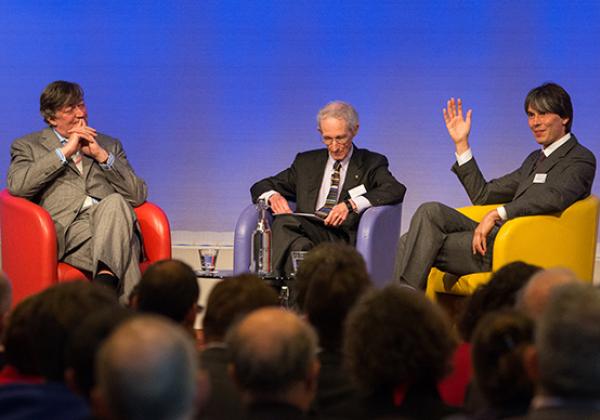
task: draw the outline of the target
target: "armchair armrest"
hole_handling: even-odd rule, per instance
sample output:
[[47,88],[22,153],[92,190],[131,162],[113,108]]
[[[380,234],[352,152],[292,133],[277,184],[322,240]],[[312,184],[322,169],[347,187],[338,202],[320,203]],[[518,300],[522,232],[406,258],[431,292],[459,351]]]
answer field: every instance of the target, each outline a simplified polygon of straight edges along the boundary
[[139,223],[143,240],[144,249],[144,253],[148,261],[156,261],[171,258],[171,235],[169,222],[166,215],[162,209],[153,203],[146,202],[134,209]]
[[366,210],[361,217],[358,228],[357,235],[356,247],[358,251],[363,257],[367,265],[367,269],[374,283],[380,287],[392,280],[395,255],[400,233],[402,206],[402,202],[394,205],[388,205],[373,207]]
[[17,302],[26,297],[56,283],[57,279],[57,242],[54,224],[48,212],[41,207],[24,198],[13,196],[5,189],[0,194],[0,224],[2,247],[2,268],[12,282],[13,288],[13,300]]

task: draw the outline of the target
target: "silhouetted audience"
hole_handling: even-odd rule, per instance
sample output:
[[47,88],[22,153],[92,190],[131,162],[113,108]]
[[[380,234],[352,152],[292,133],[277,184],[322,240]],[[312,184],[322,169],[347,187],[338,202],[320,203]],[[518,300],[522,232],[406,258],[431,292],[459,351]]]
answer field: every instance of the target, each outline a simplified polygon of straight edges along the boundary
[[520,292],[534,274],[540,271],[541,267],[518,261],[505,265],[493,273],[488,283],[479,286],[469,298],[458,324],[458,328],[462,341],[457,348],[453,357],[453,372],[441,382],[439,388],[445,402],[455,406],[465,406],[466,411],[470,413],[478,412],[486,408],[487,404],[483,402],[479,391],[471,384],[472,374],[470,341],[474,330],[478,323],[486,314],[499,309],[513,307]]
[[474,332],[472,342],[472,352],[475,384],[483,398],[484,406],[471,418],[485,420],[502,419],[525,414],[533,397],[534,385],[527,375],[524,365],[525,353],[533,346],[534,332],[534,323],[525,315],[513,309],[503,309],[498,311],[489,313],[479,322]]
[[290,420],[304,418],[316,393],[319,364],[316,354],[317,348],[317,336],[312,327],[292,312],[279,308],[263,308],[251,313],[229,331],[226,340],[232,363],[231,374],[242,393],[243,399],[247,406],[247,418],[252,420],[265,419],[283,419]]
[[516,304],[516,308],[529,316],[535,321],[539,319],[547,303],[552,290],[557,287],[567,284],[572,284],[580,282],[572,271],[565,268],[558,267],[543,270],[532,276],[522,290],[518,297]]
[[120,307],[114,307],[101,309],[92,313],[83,320],[70,336],[66,351],[66,370],[65,379],[67,384],[72,391],[84,397],[89,401],[91,397],[91,392],[96,383],[95,362],[99,348],[117,326],[134,314],[130,310]]
[[350,371],[363,393],[360,410],[348,414],[348,418],[372,419],[405,417],[428,420],[442,418],[456,411],[443,403],[437,389],[437,382],[449,372],[452,353],[455,347],[455,341],[450,334],[450,325],[443,312],[420,292],[399,286],[388,286],[383,289],[369,292],[361,298],[349,315],[346,323],[344,349]]
[[600,351],[600,291],[589,284],[575,282],[558,287],[552,290],[546,306],[536,326],[535,349],[530,352],[527,358],[528,373],[537,381],[536,393],[527,419],[600,419]]
[[[88,419],[90,414],[89,407],[85,400],[68,389],[65,383],[66,363],[65,356],[67,344],[74,330],[91,313],[107,308],[119,308],[116,295],[106,287],[82,281],[77,281],[55,285],[20,303],[10,319],[7,331],[12,338],[6,340],[7,352],[15,369],[17,381],[0,386],[0,412],[3,418],[36,419]],[[16,331],[11,330],[13,322],[18,323]],[[16,355],[13,351],[21,351],[23,355]],[[34,380],[24,380],[23,374]],[[42,383],[34,377],[43,378]]]
[[276,307],[279,303],[277,293],[261,279],[251,274],[245,274],[225,279],[214,286],[208,298],[205,313],[203,319],[203,331],[206,345],[200,354],[200,367],[206,371],[210,380],[210,394],[202,412],[202,419],[221,419],[225,420],[238,418],[242,417],[243,412],[240,394],[228,373],[228,367],[229,361],[225,341],[226,332],[234,322],[256,309],[268,306]]
[[137,296],[137,310],[148,313],[152,313],[164,316],[184,326],[194,336],[194,325],[198,311],[198,301],[200,294],[200,289],[196,275],[190,266],[179,260],[162,260],[151,265],[144,273],[138,285]]
[[[0,271],[0,337],[1,337],[5,327],[6,321],[7,316],[10,310],[12,303],[12,287],[10,282],[6,276]],[[5,361],[4,348],[3,342],[0,341],[0,370],[5,365]]]
[[118,327],[104,343],[100,349],[96,363],[97,384],[93,392],[94,411],[97,418],[108,420],[118,419],[137,420],[179,420],[192,419],[196,411],[199,393],[197,367],[197,356],[192,338],[185,331],[182,327],[167,319],[154,315],[140,315],[128,320]]
[[356,400],[357,392],[343,363],[342,350],[343,326],[348,313],[362,294],[372,286],[364,260],[355,247],[340,243],[323,243],[311,250],[302,263],[298,271],[296,285],[298,306],[318,333],[320,347],[318,355],[321,366],[317,393],[313,406],[314,411],[329,417],[345,417],[346,403]]

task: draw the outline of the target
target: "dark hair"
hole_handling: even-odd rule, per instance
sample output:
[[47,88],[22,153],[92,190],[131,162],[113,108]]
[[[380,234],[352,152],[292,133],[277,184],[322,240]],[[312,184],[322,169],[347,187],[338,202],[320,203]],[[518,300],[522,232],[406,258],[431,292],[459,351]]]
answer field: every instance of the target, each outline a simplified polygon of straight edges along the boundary
[[56,111],[65,106],[72,106],[76,105],[84,100],[84,93],[82,88],[76,83],[64,81],[55,81],[46,86],[40,97],[40,112],[45,122],[50,124],[49,120],[55,117]]
[[119,325],[133,314],[130,310],[119,307],[104,308],[89,315],[74,331],[69,340],[66,350],[66,366],[73,369],[76,383],[79,392],[88,399],[96,382],[95,367],[95,360],[99,349],[103,342],[115,329]]
[[181,261],[175,260],[161,260],[151,265],[144,273],[139,283],[138,296],[138,309],[143,312],[155,313],[169,318],[178,323],[182,323],[193,306],[197,303],[200,293],[200,289],[196,275],[190,266]]
[[119,307],[116,295],[108,288],[84,281],[75,281],[55,285],[41,292],[38,296],[35,304],[34,313],[30,322],[30,332],[35,341],[33,349],[33,354],[41,375],[49,380],[63,382],[64,378],[66,345],[74,330],[89,314],[107,307],[114,309]]
[[530,107],[539,112],[552,113],[559,115],[560,117],[569,119],[566,125],[566,132],[570,132],[573,119],[573,108],[570,96],[565,89],[555,83],[549,82],[535,88],[528,92],[525,100],[524,107],[526,114]]
[[220,282],[212,289],[208,299],[203,319],[203,332],[207,341],[222,341],[229,327],[238,319],[256,309],[267,306],[275,306],[279,304],[277,293],[261,279],[251,274],[244,274],[230,278],[227,278]]
[[450,334],[450,325],[440,308],[426,298],[423,293],[404,287],[391,285],[382,289],[369,291],[360,299],[348,316],[345,326],[344,351],[349,370],[359,386],[368,392],[389,391],[399,385],[416,383],[427,384],[435,383],[449,372],[451,357],[455,348],[455,341]]
[[534,393],[534,387],[524,368],[523,353],[527,345],[533,344],[534,334],[534,326],[533,321],[523,314],[513,309],[504,309],[499,311],[488,313],[478,324],[473,335],[471,352],[473,362],[475,383],[489,404],[496,408],[509,407],[521,407],[525,412]]
[[368,274],[364,260],[355,248],[347,244],[335,243],[324,243],[311,250],[302,263],[297,274],[297,302],[300,307],[307,315],[309,322],[314,326],[318,333],[321,347],[333,350],[340,348],[342,338],[343,324],[348,313],[358,299],[372,284]]
[[519,292],[527,283],[533,274],[537,273],[542,268],[537,266],[528,264],[520,261],[516,261],[505,265],[492,274],[490,281],[486,284],[479,286],[471,296],[466,304],[465,309],[459,321],[458,328],[463,340],[469,342],[476,326],[478,322],[486,313],[502,308],[514,306]]
[[40,373],[34,354],[35,343],[36,337],[32,337],[31,326],[32,320],[35,318],[39,295],[33,295],[20,302],[10,314],[8,319],[8,323],[3,333],[3,341],[6,363],[16,368],[18,372],[24,375],[39,375]]

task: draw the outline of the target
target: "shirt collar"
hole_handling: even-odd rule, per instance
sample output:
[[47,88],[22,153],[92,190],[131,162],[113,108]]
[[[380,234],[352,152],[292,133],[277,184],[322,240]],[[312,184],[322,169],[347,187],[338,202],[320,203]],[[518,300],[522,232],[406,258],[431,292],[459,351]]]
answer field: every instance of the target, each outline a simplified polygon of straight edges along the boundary
[[62,144],[66,144],[68,141],[68,139],[64,137],[59,133],[58,132],[55,128],[52,128],[52,130],[55,134],[61,143]]
[[543,153],[548,157],[556,150],[565,143],[571,138],[571,134],[567,133],[566,135],[557,140],[547,147],[542,149]]

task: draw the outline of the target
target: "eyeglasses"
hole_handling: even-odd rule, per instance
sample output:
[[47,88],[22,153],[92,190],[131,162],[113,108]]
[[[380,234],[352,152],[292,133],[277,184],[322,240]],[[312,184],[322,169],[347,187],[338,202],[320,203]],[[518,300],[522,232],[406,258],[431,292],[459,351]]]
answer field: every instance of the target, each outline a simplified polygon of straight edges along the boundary
[[331,145],[334,142],[338,144],[343,145],[347,144],[351,139],[349,135],[345,134],[347,135],[342,135],[335,137],[322,137],[322,142],[327,145]]
[[59,110],[61,112],[65,114],[73,114],[79,109],[85,110],[86,106],[84,102],[83,101],[74,105],[67,106]]

